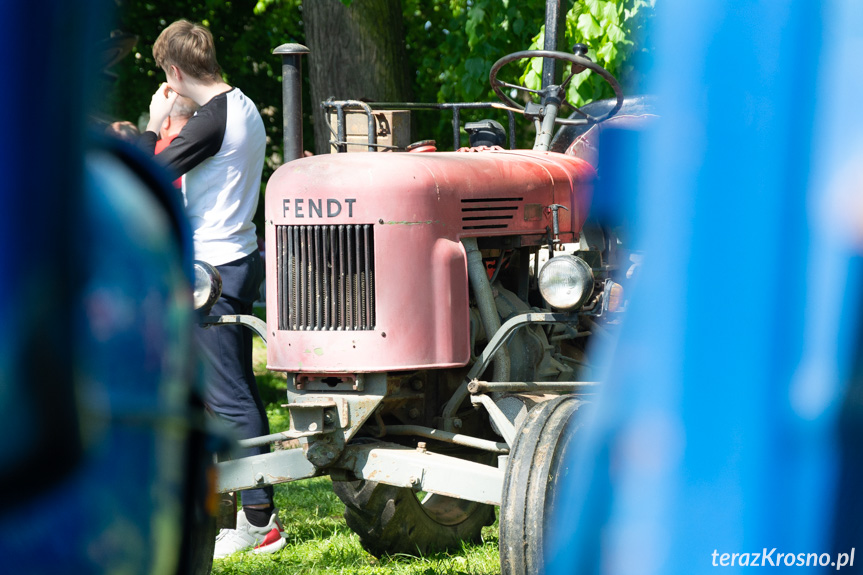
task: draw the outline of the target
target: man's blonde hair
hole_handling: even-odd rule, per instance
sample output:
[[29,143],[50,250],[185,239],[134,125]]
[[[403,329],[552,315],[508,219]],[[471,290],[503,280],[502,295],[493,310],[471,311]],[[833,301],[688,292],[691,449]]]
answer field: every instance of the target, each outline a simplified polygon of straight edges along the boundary
[[213,37],[210,31],[202,25],[183,19],[171,24],[160,33],[153,46],[153,55],[158,66],[167,71],[171,65],[176,66],[186,74],[200,80],[217,81],[221,79],[221,69],[217,61]]

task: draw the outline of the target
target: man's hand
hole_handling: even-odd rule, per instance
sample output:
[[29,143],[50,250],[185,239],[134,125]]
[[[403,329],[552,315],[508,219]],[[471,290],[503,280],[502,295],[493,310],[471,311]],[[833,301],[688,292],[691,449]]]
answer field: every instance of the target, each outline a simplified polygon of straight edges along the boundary
[[150,119],[147,125],[147,131],[152,131],[158,135],[162,125],[170,113],[178,94],[169,88],[167,83],[162,83],[151,99],[149,109],[150,115]]

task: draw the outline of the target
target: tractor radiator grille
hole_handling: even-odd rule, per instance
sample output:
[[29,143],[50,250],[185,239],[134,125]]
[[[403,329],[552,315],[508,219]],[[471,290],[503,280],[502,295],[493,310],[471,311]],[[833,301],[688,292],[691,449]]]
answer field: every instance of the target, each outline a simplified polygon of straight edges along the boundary
[[332,225],[328,226],[276,226],[278,321],[280,330],[370,330],[375,328],[374,250],[373,225]]
[[523,198],[517,197],[505,198],[461,199],[462,230],[497,229],[507,228],[518,212]]

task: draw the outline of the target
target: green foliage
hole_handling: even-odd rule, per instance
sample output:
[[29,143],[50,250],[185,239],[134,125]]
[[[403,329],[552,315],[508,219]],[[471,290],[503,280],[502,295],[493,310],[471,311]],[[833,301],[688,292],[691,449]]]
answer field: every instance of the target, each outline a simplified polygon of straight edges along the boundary
[[[116,0],[119,7],[116,28],[140,36],[134,52],[111,70],[119,76],[105,107],[106,115],[138,123],[140,115],[146,111],[152,94],[165,75],[153,63],[152,44],[163,28],[180,17],[203,23],[213,31],[226,82],[241,88],[258,105],[268,131],[268,154],[264,182],[278,165],[281,157],[281,69],[279,59],[272,55],[272,49],[286,42],[305,43],[302,19],[302,0]],[[402,0],[407,50],[414,70],[413,91],[418,102],[458,102],[497,101],[488,82],[489,71],[496,60],[511,52],[542,47],[545,0]],[[644,35],[656,0],[577,0],[565,14],[564,39],[559,49],[568,51],[577,41],[588,45],[588,55],[619,78],[626,94],[640,91],[641,79],[634,65],[634,55],[650,51],[649,39]],[[452,145],[452,115],[435,112],[415,112],[412,119],[418,138],[435,138],[445,150]],[[583,72],[572,81],[567,98],[576,105],[612,95],[610,89],[597,75]],[[541,64],[538,60],[507,65],[501,72],[501,80],[539,88]],[[306,78],[304,109],[305,146],[312,149],[310,89]],[[462,112],[462,122],[491,117],[506,125],[506,115],[496,110]],[[529,126],[520,121],[519,145],[530,145]]]
[[[632,93],[638,91],[641,82],[633,63],[633,56],[638,52],[647,52],[646,21],[651,16],[655,0],[584,0],[575,3],[565,16],[565,27],[564,40],[566,48],[561,47],[558,51],[568,51],[576,42],[587,45],[589,58],[599,64],[617,78],[623,87],[624,93]],[[591,101],[612,96],[613,92],[608,84],[598,76],[586,71],[576,75],[568,86],[567,99],[572,103],[579,106]],[[541,59],[533,59],[526,67],[520,80],[527,87],[538,89],[541,85]],[[542,49],[544,42],[544,28],[533,38],[529,49]]]
[[[645,53],[650,50],[647,34],[648,20],[652,17],[655,0],[584,0],[575,3],[565,16],[565,41],[568,48],[579,42],[588,46],[588,56],[616,77],[622,86],[625,94],[640,91],[641,77],[634,65],[634,57],[638,52]],[[567,100],[578,106],[597,99],[610,97],[614,94],[610,86],[597,75],[584,71],[573,78],[567,90]],[[521,80],[528,87],[538,89],[541,84],[541,63],[536,58],[526,68]],[[544,41],[544,29],[533,38],[530,49],[541,49]]]
[[[542,49],[544,38],[545,0],[404,0],[408,52],[416,71],[414,91],[419,101],[433,102],[474,101],[497,101],[487,79],[493,63],[507,54],[528,49]],[[654,0],[578,0],[566,14],[564,39],[558,50],[567,51],[578,41],[589,46],[588,55],[621,80],[625,93],[633,93],[641,88],[641,80],[633,65],[634,55],[650,50],[645,33],[647,20],[652,16]],[[591,100],[611,96],[611,90],[599,76],[584,72],[572,80],[568,96],[573,104],[580,105]],[[501,71],[500,79],[535,89],[540,88],[541,60],[509,65]],[[443,141],[449,146],[450,118],[440,118],[436,131],[443,135]],[[494,117],[487,110],[476,114]]]
[[[488,77],[492,64],[506,54],[526,48],[544,20],[545,0],[439,0],[432,2],[424,0],[404,0],[404,6],[408,54],[416,71],[414,93],[419,102],[458,102],[497,101],[490,88]],[[451,116],[437,115],[425,129],[430,129],[432,136],[448,148],[452,140]],[[483,110],[464,114],[463,121],[491,117],[506,125],[506,115]],[[511,76],[505,79],[512,81],[517,80],[518,67],[512,66]]]
[[[302,21],[302,0],[116,0],[119,7],[116,28],[140,36],[134,52],[111,70],[119,76],[103,110],[109,115],[137,123],[140,115],[147,111],[150,97],[165,76],[154,64],[150,47],[161,30],[172,21],[183,17],[206,24],[214,33],[219,58],[227,82],[240,88],[259,105],[268,132],[268,156],[264,182],[280,161],[282,140],[280,62],[271,52],[276,46],[288,42],[305,43]],[[402,0],[407,49],[414,71],[413,90],[417,102],[496,101],[487,79],[492,64],[508,53],[542,46],[545,0]],[[620,79],[626,94],[640,90],[641,79],[633,65],[634,55],[649,51],[649,40],[644,34],[655,0],[577,0],[566,14],[564,40],[560,49],[567,50],[577,41],[589,45],[589,55]],[[451,144],[451,116],[436,112],[414,113],[413,121],[419,138],[435,138],[447,149]],[[575,104],[610,95],[610,90],[597,76],[584,73],[573,80],[568,97]],[[500,79],[538,88],[541,63],[527,61],[505,67]],[[306,149],[313,149],[308,87],[306,83],[304,132]],[[506,124],[504,113],[487,111],[464,112],[463,122],[490,116]]]

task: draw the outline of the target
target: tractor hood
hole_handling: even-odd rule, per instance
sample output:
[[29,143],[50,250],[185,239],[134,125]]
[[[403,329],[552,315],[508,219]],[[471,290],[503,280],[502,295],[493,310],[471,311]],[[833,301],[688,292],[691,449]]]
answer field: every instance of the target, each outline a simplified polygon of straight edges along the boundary
[[502,151],[431,153],[357,153],[315,156],[291,162],[278,169],[267,185],[267,221],[277,225],[323,225],[365,223],[383,225],[437,225],[447,239],[457,240],[462,237],[522,234],[544,234],[551,221],[548,205],[561,204],[569,211],[561,211],[560,230],[572,240],[581,228],[589,207],[593,168],[581,159],[550,152]]
[[510,236],[519,246],[543,245],[552,222],[549,206],[559,203],[569,211],[559,210],[561,241],[575,241],[586,216],[594,170],[586,161],[560,154],[525,151],[486,151],[465,153],[357,153],[319,156],[296,160],[281,167],[268,182],[266,199],[268,362],[270,369],[309,373],[350,373],[462,366],[470,359],[467,263],[461,238]]

